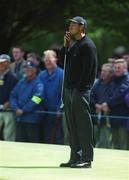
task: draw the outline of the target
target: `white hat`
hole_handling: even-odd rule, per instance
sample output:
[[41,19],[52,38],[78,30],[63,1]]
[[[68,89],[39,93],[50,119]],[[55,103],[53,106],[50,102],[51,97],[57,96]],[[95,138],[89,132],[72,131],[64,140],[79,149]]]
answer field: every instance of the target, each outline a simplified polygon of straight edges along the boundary
[[11,59],[9,55],[5,54],[1,54],[3,55],[0,55],[0,63],[8,61],[10,62]]

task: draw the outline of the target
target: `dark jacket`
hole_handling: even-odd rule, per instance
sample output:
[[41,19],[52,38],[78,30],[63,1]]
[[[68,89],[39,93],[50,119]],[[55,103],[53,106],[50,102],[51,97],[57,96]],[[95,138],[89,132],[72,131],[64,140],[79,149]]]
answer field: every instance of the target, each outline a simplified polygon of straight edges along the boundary
[[[129,90],[129,75],[127,71],[125,74],[124,74],[120,77],[115,77],[109,93],[109,97],[107,101],[107,103],[109,107],[111,110],[111,115],[116,116],[128,116],[129,114],[128,108],[125,102],[125,96]],[[127,123],[125,119],[112,119],[111,123],[113,127],[120,126],[126,126],[126,122]]]
[[92,90],[91,91],[91,102],[95,107],[95,104],[101,104],[107,101],[109,97],[109,95],[108,95],[110,90],[111,84],[112,86],[112,81],[109,82],[105,84],[103,82],[101,79],[98,79],[93,86]]
[[[112,86],[112,81],[109,82],[105,84],[101,79],[97,79],[99,80],[95,80],[97,81],[95,82],[91,91],[91,109],[93,114],[97,112],[96,111],[95,104],[101,104],[107,101],[109,98],[110,87]],[[102,125],[107,123],[105,122],[107,122],[105,117],[101,117],[101,118],[100,124]],[[93,117],[93,120],[94,124],[98,123],[98,115],[97,117]],[[102,111],[102,115],[104,115],[103,113]]]
[[26,62],[27,61],[23,60],[21,62],[17,64],[18,63],[14,62],[10,64],[10,68],[12,73],[16,75],[15,76],[19,79],[17,80],[20,80],[25,77],[25,68]]
[[[92,40],[86,36],[85,36],[80,40],[76,41],[74,45],[70,47],[67,51],[66,64],[65,76],[64,85],[66,88],[75,88],[82,92],[86,90],[91,88],[95,79],[97,66],[97,57],[96,48]],[[64,47],[61,49],[60,58],[61,63],[63,63],[64,58],[65,54],[65,47]]]
[[4,78],[0,79],[0,105],[1,105],[9,101],[9,96],[11,91],[15,85],[16,85],[17,81],[16,77],[9,71],[2,77]]
[[[128,107],[128,111],[129,109],[129,91],[125,97],[125,101]],[[129,132],[129,118],[127,121],[127,129]]]

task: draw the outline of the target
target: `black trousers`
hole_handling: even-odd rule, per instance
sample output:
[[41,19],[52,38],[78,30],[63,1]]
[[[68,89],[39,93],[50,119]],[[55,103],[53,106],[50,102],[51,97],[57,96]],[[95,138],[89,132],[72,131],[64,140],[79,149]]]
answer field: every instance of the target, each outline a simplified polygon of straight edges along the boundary
[[16,125],[16,141],[19,142],[26,142],[39,143],[40,141],[40,135],[39,128],[39,124],[35,123],[18,122],[17,122]]
[[79,92],[77,89],[66,89],[65,87],[64,92],[64,107],[66,118],[69,134],[71,151],[70,160],[78,160],[80,159],[86,161],[93,161],[93,129],[92,122],[90,114],[89,99],[90,95],[90,91],[87,91],[84,93]]

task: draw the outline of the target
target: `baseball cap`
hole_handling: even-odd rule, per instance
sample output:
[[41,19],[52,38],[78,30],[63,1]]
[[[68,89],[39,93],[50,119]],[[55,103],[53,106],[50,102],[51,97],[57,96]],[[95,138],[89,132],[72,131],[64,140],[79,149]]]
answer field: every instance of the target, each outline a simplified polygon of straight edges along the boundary
[[0,54],[0,63],[8,61],[10,62],[11,60],[10,56],[6,54],[2,54],[1,56]]
[[83,26],[87,27],[87,23],[85,19],[84,18],[80,16],[76,16],[76,17],[71,18],[73,19],[69,19],[69,21],[76,23],[80,25],[85,25]]
[[34,62],[28,61],[25,66],[25,68],[29,68],[30,69],[34,68],[38,68],[38,64],[37,66]]

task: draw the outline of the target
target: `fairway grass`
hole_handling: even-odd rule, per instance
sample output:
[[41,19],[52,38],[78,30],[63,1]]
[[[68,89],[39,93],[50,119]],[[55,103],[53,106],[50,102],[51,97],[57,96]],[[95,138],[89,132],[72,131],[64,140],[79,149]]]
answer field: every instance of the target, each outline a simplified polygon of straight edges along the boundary
[[28,143],[24,143],[10,142],[0,141],[0,180],[129,180],[129,151],[116,150],[104,149],[94,149],[94,161],[92,164],[92,168],[86,169],[82,169],[60,168],[59,165],[60,163],[65,162],[69,159],[69,150],[70,150],[68,146],[58,145],[38,144]]

